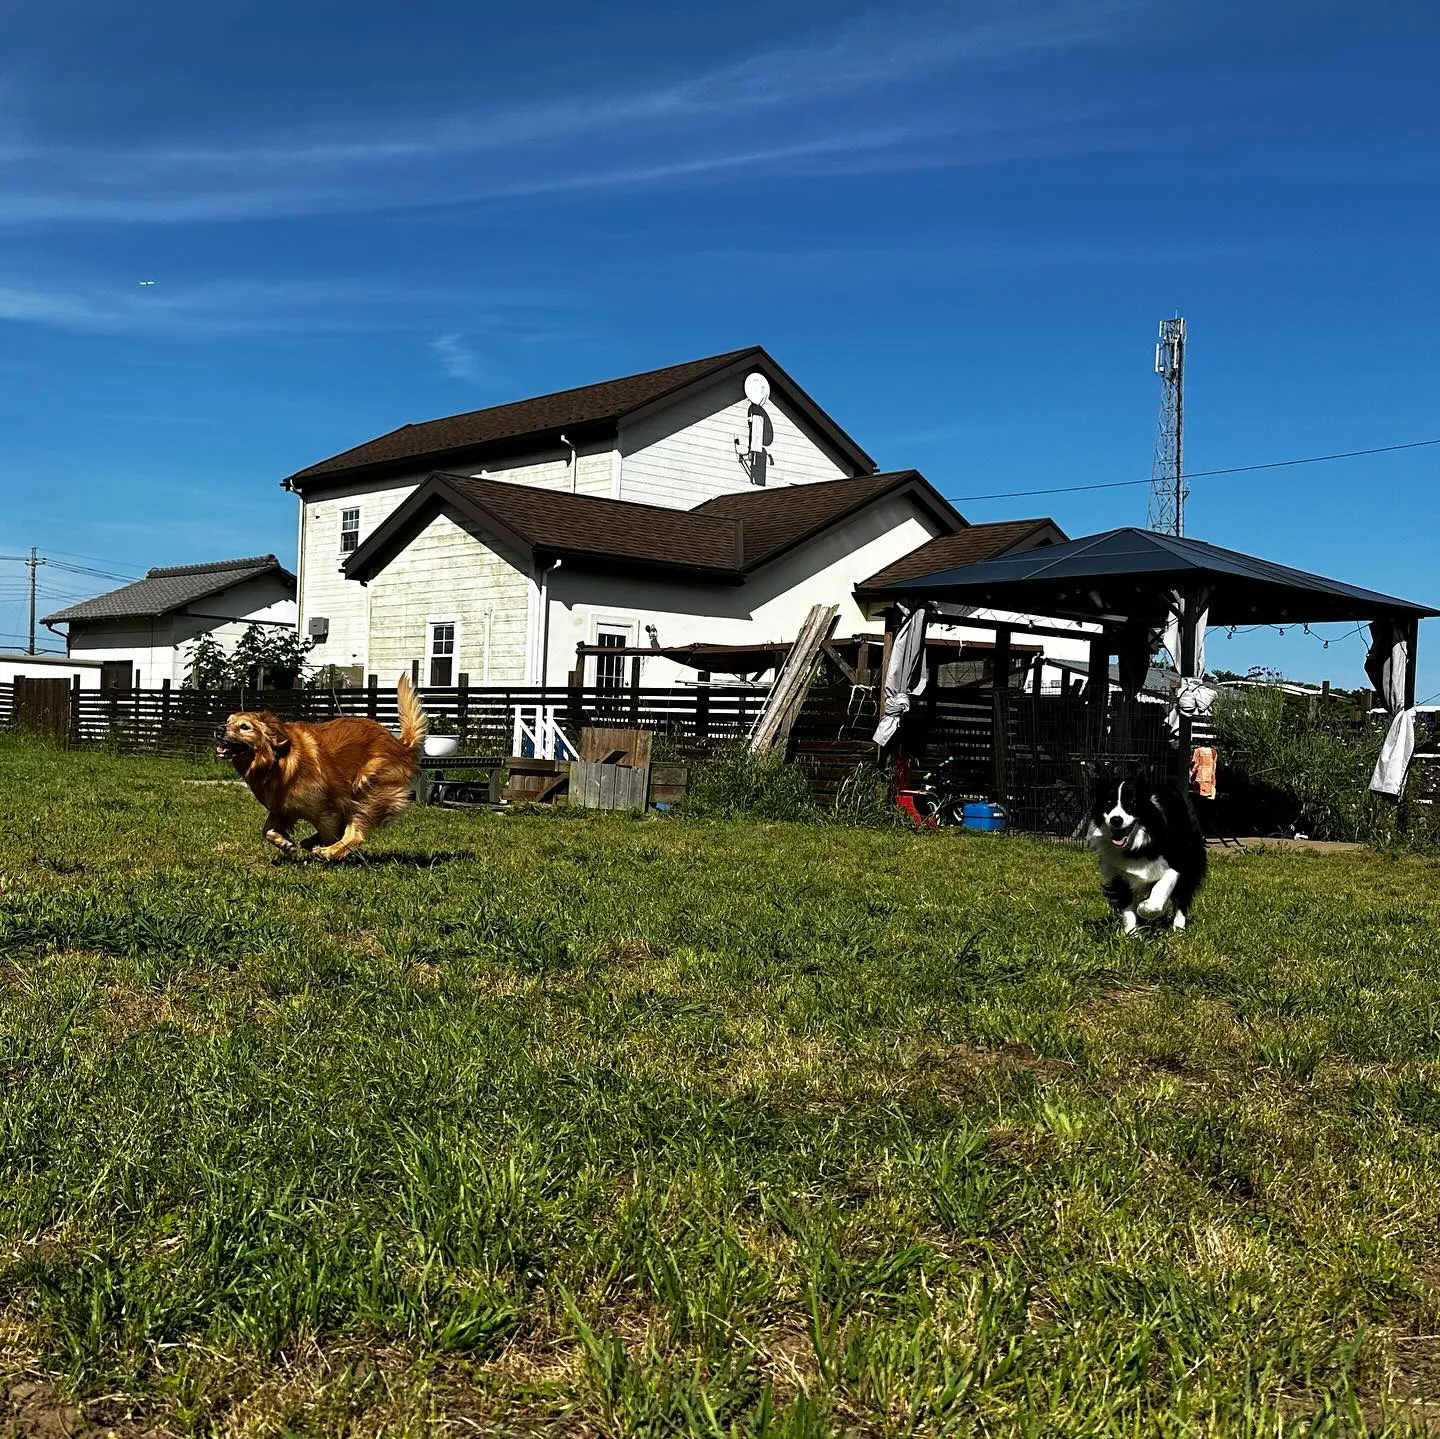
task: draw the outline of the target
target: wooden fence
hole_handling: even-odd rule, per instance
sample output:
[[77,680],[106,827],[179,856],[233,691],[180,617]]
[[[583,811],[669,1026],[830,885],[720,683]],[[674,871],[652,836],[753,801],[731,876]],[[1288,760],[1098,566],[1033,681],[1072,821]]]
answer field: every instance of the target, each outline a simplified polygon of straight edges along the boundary
[[[573,738],[586,726],[639,727],[665,737],[680,751],[696,750],[744,737],[763,703],[766,692],[747,688],[696,687],[603,689],[596,687],[471,687],[424,688],[417,692],[435,730],[460,735],[464,748],[502,754],[511,752],[516,719],[546,708]],[[264,692],[239,690],[206,692],[167,687],[156,690],[69,690],[68,719],[61,736],[71,747],[106,746],[122,752],[194,757],[212,749],[227,715],[238,710],[269,710],[284,719],[319,722],[345,715],[370,717],[393,729],[399,726],[396,690],[375,687],[331,690],[310,689]],[[0,686],[0,725],[17,720],[13,686]]]

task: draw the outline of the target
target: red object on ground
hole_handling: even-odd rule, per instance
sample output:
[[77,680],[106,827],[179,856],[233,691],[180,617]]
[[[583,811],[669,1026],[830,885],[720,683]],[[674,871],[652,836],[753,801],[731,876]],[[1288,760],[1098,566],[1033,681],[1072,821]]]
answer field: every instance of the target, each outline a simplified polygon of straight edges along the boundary
[[916,804],[916,798],[929,793],[924,786],[917,786],[913,779],[913,766],[910,758],[902,756],[896,762],[895,779],[897,804],[917,828],[938,827],[938,817],[935,813],[923,814]]

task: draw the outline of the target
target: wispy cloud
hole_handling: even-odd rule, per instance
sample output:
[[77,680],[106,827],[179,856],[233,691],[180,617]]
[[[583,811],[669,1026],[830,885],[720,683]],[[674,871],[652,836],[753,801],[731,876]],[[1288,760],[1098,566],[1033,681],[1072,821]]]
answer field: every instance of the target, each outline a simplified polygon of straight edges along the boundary
[[432,341],[430,347],[440,363],[445,374],[453,379],[471,381],[479,378],[479,371],[474,354],[462,342],[460,335],[448,332]]
[[[80,331],[140,333],[181,338],[233,334],[434,333],[438,319],[463,316],[472,332],[530,338],[566,329],[575,306],[567,297],[509,290],[503,292],[385,284],[366,279],[265,280],[243,277],[174,284],[161,279],[153,286],[107,279],[8,281],[0,275],[0,323],[39,324]],[[458,333],[446,333],[441,340],[454,342],[453,366],[473,359],[460,348]]]
[[[85,222],[185,223],[391,209],[710,179],[763,170],[874,168],[980,162],[1005,153],[1012,131],[1061,139],[1065,125],[999,90],[984,103],[965,101],[955,78],[978,79],[1026,60],[1122,37],[1139,0],[1052,0],[1024,6],[990,0],[962,18],[910,19],[886,13],[857,22],[830,41],[786,44],[697,74],[567,99],[383,123],[358,121],[262,139],[198,145],[157,139],[131,145],[62,143],[26,133],[20,117],[0,118],[0,226],[53,226]],[[915,91],[927,84],[940,93],[928,110]]]

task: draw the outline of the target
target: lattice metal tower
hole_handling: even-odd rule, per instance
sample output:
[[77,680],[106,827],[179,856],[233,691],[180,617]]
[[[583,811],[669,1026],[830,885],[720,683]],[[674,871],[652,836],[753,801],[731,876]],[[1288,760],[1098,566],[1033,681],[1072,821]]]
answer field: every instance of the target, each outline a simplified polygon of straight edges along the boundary
[[1160,376],[1162,385],[1148,508],[1148,527],[1154,531],[1183,536],[1185,503],[1188,493],[1184,480],[1183,452],[1185,319],[1177,317],[1160,322],[1155,355],[1155,371]]

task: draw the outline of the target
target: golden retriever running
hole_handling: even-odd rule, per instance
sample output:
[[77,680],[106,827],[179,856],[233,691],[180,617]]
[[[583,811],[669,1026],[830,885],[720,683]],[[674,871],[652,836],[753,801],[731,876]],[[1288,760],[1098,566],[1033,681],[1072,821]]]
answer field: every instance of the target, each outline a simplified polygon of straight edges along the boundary
[[427,719],[407,676],[400,678],[397,697],[401,728],[399,740],[373,719],[346,716],[322,723],[283,722],[270,712],[242,712],[230,715],[217,754],[229,760],[266,811],[264,838],[287,854],[296,853],[293,828],[302,819],[317,831],[301,844],[304,849],[327,861],[341,860],[358,849],[372,831],[406,808],[417,769],[417,755],[427,733]]

